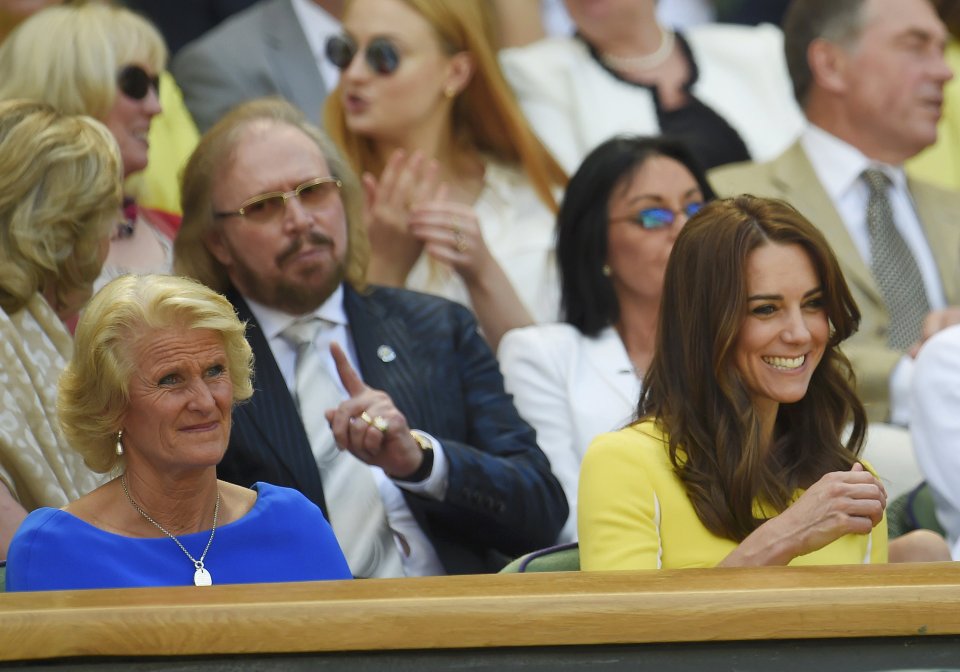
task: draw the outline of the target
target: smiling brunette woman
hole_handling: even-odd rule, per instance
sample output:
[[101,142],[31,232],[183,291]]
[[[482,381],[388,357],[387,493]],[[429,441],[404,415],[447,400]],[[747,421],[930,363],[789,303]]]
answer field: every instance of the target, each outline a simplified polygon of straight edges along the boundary
[[[887,561],[886,494],[881,482],[858,460],[866,425],[864,409],[853,390],[849,363],[837,347],[856,330],[860,316],[833,254],[821,233],[790,206],[782,202],[743,196],[709,204],[691,219],[676,240],[666,272],[656,346],[639,405],[640,421],[622,431],[600,436],[587,451],[581,470],[579,531],[584,570],[792,564],[843,564]],[[840,436],[848,422],[853,429],[845,443]]]
[[60,381],[58,410],[65,437],[96,472],[120,471],[120,476],[61,509],[41,508],[29,515],[11,542],[6,581],[8,590],[39,590],[321,580],[351,577],[342,553],[321,511],[297,491],[259,483],[248,489],[217,480],[216,469],[228,446],[233,405],[252,396],[252,353],[230,302],[211,290],[183,277],[124,276],[108,284],[91,302],[78,324],[75,355]]

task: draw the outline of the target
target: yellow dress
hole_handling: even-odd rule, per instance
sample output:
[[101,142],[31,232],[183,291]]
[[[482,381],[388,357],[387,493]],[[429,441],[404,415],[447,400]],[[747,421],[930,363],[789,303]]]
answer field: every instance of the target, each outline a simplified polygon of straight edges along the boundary
[[[716,566],[737,547],[737,542],[716,536],[704,527],[671,463],[665,438],[652,422],[648,421],[594,438],[584,457],[580,472],[578,521],[581,567],[585,571],[608,570],[708,567]],[[847,535],[818,550],[794,559],[790,565],[883,563],[887,561],[887,527],[885,517],[869,535]]]

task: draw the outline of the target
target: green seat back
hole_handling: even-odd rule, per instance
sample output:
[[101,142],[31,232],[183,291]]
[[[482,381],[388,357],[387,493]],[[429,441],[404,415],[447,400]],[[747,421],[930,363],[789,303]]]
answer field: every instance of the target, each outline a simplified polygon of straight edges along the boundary
[[580,567],[579,548],[578,543],[574,542],[531,552],[514,560],[501,570],[501,573],[553,572],[572,571],[579,571]]

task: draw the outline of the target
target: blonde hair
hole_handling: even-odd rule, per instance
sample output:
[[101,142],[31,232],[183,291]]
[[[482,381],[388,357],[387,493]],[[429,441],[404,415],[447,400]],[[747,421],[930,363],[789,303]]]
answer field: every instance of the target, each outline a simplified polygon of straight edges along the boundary
[[167,50],[162,37],[155,27],[145,19],[127,9],[99,3],[49,7],[30,17],[14,30],[0,46],[0,99],[27,98],[45,101],[67,114],[87,114],[103,120],[113,104],[117,93],[117,74],[125,65],[138,64],[158,73],[164,69],[167,59]]
[[[532,131],[504,76],[497,60],[494,16],[487,0],[402,0],[432,25],[447,53],[469,52],[475,61],[475,71],[468,84],[455,100],[452,110],[454,136],[459,146],[476,149],[506,163],[521,166],[539,197],[555,213],[558,209],[553,187],[565,187],[569,177]],[[354,134],[347,126],[342,101],[342,82],[326,99],[324,114],[324,126],[358,173],[366,170],[378,176],[385,166],[377,152],[372,139]]]
[[102,267],[102,245],[119,213],[122,197],[121,191],[122,165],[116,142],[107,128],[92,118],[65,116],[47,104],[36,101],[0,101],[0,307],[10,314],[19,311],[34,294],[44,291],[50,283],[54,284],[58,303],[78,289],[90,290]]
[[191,277],[219,291],[225,291],[230,283],[225,267],[211,254],[206,245],[206,238],[220,225],[214,216],[212,195],[215,183],[230,164],[246,130],[255,125],[273,125],[290,126],[304,133],[322,152],[333,176],[342,182],[340,193],[347,221],[348,245],[345,273],[345,280],[357,290],[364,289],[369,253],[369,245],[362,217],[363,197],[359,181],[332,143],[319,129],[308,122],[300,110],[281,98],[272,97],[250,101],[236,107],[215,124],[202,138],[184,170],[181,191],[183,218],[174,246],[174,270],[179,274]]
[[74,354],[59,381],[57,408],[61,428],[68,442],[83,458],[88,468],[103,474],[117,467],[121,462],[114,450],[116,435],[129,402],[129,383],[135,374],[137,343],[146,333],[170,328],[207,329],[220,333],[233,389],[234,403],[252,397],[253,354],[245,336],[245,324],[238,319],[231,303],[218,293],[190,279],[164,275],[124,275],[110,282],[95,295],[82,315],[76,330]]

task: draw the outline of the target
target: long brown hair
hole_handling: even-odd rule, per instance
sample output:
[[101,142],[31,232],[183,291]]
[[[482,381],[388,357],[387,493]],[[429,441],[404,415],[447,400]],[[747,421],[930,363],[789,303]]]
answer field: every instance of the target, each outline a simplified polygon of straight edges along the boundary
[[[448,53],[469,52],[475,60],[476,69],[468,84],[455,100],[452,110],[454,135],[459,147],[471,148],[522,168],[541,200],[555,213],[559,206],[553,192],[553,187],[564,187],[569,177],[536,136],[526,120],[500,68],[497,58],[493,15],[488,0],[402,0],[431,24]],[[357,173],[370,172],[378,176],[385,166],[371,139],[354,134],[347,126],[342,101],[342,83],[326,99],[323,125]]]
[[[859,326],[860,315],[834,255],[822,233],[791,206],[781,201],[744,196],[710,203],[687,223],[675,243],[666,271],[655,354],[645,380],[639,408],[640,418],[654,419],[668,436],[670,458],[703,524],[716,535],[740,542],[770,516],[787,508],[797,487],[807,487],[829,471],[850,469],[862,448],[866,422],[865,410],[855,393],[851,364],[838,348]],[[809,255],[820,281],[831,332],[822,360],[812,375],[806,395],[796,403],[779,405],[773,446],[761,446],[760,421],[734,360],[737,338],[747,313],[746,265],[749,252],[768,243],[800,245]],[[840,438],[846,423],[852,422],[852,432],[844,444]],[[764,514],[756,516],[755,503],[763,504]]]

